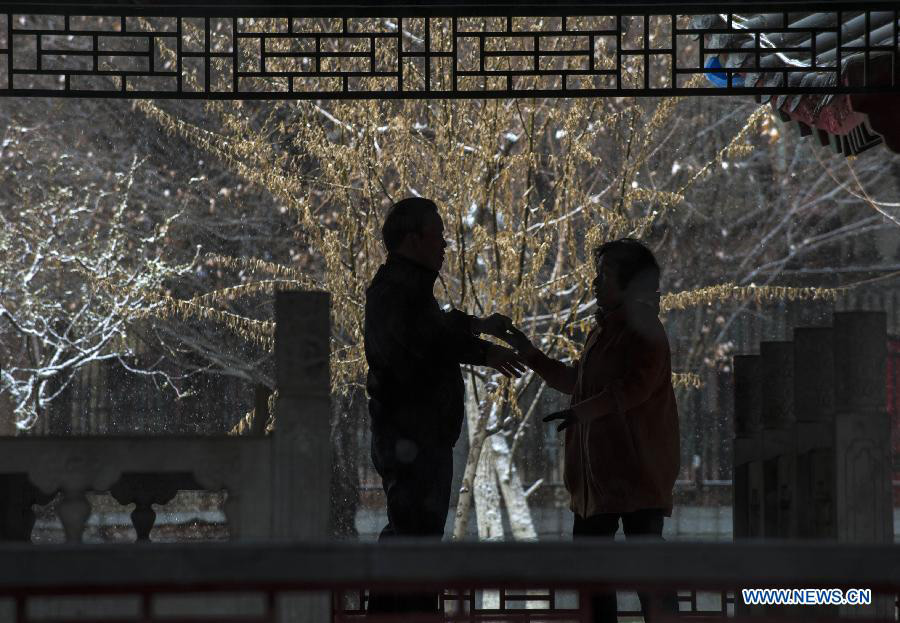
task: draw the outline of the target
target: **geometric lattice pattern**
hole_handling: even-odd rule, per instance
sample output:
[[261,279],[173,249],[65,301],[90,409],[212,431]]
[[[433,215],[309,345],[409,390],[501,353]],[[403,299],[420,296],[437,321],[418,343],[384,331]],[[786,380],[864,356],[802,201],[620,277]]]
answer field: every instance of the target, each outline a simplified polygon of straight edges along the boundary
[[[796,5],[779,20],[746,20],[753,2],[738,4],[740,12],[703,15],[681,11],[677,5],[610,10],[608,5],[565,5],[555,14],[551,3],[536,17],[533,5],[495,4],[496,15],[483,17],[466,13],[467,6],[392,5],[387,9],[315,5],[315,11],[303,5],[179,5],[161,18],[159,5],[101,3],[56,5],[22,4],[0,15],[0,95],[247,99],[511,97],[704,94],[769,94],[886,91],[895,89],[898,48],[896,3],[857,2],[854,11],[818,12],[823,20],[795,20],[803,5]],[[863,81],[844,85],[839,77],[846,60],[859,55],[890,57],[890,81],[865,71]],[[886,5],[893,13],[889,38],[844,40],[846,21],[877,17],[882,24]],[[829,63],[816,63],[818,51],[829,40],[837,52]],[[732,53],[742,53],[743,65],[738,69],[717,62]],[[828,78],[800,83],[788,79],[795,71]],[[116,7],[127,6],[127,14],[116,14]]]

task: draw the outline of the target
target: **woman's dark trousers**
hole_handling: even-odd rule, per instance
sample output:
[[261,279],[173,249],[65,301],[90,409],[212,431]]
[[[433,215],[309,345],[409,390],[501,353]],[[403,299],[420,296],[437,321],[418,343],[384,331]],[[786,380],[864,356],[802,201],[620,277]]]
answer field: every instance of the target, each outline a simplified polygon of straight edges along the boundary
[[[619,527],[620,517],[626,539],[657,540],[662,541],[663,510],[649,509],[619,514],[599,514],[584,518],[576,514],[573,527],[573,538],[603,538],[612,541]],[[638,592],[645,623],[653,623],[651,612],[651,601],[654,610],[670,616],[678,612],[677,594],[658,594],[654,597],[646,593]],[[615,591],[595,593],[592,598],[593,623],[617,623],[617,601]]]

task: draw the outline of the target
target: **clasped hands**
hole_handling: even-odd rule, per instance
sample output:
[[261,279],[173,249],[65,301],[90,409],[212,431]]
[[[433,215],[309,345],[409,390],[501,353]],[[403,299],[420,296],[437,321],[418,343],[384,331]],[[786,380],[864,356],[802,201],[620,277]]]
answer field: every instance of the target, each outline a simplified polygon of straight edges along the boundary
[[[514,326],[510,318],[502,314],[496,313],[484,319],[476,318],[474,328],[480,333],[485,333],[496,337],[504,341],[512,347],[515,351],[493,344],[488,350],[485,364],[498,370],[506,376],[520,377],[524,370],[523,363],[539,351],[524,333]],[[541,419],[545,422],[561,420],[557,427],[557,431],[562,431],[577,421],[576,415],[570,407],[550,414]]]
[[[512,350],[492,343],[485,352],[485,364],[495,369],[507,377],[514,377],[519,378],[527,370],[520,356]],[[472,327],[475,332],[488,334],[505,340],[504,335],[512,323],[511,319],[504,315],[495,313],[486,318],[474,318]]]

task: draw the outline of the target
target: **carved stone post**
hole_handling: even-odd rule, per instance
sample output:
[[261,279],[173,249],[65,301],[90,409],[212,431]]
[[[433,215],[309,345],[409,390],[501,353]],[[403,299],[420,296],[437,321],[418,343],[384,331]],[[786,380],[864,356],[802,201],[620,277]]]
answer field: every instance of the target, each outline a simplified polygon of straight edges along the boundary
[[274,438],[274,489],[273,537],[321,541],[328,538],[328,527],[331,466],[330,427],[330,376],[329,372],[330,298],[326,292],[279,292],[276,301],[276,330],[275,337],[276,379],[279,393]]
[[799,538],[824,539],[836,539],[834,511],[835,507],[834,454],[834,355],[833,329],[829,328],[796,328],[794,332],[794,411],[797,419],[798,533]]
[[[762,361],[759,355],[734,356],[734,410],[735,424],[733,485],[733,536],[735,540],[762,537],[764,521],[763,492],[763,465],[761,459],[762,429]],[[734,614],[740,616],[764,614],[764,607],[744,605],[738,590]]]
[[[323,292],[278,292],[276,299],[275,359],[278,396],[272,451],[273,494],[272,499],[272,535],[276,538],[300,539],[306,541],[326,541],[329,536],[330,488],[331,473],[329,340],[330,336],[330,296]],[[324,621],[330,618],[330,597],[326,595],[311,595],[286,607],[285,614],[290,621]]]
[[768,538],[793,538],[797,535],[796,506],[796,436],[793,408],[793,344],[789,342],[761,342],[760,347],[762,362],[763,394],[763,439],[762,456],[764,464],[765,494],[764,498],[765,518],[764,536]]
[[[890,422],[886,409],[885,373],[887,342],[885,312],[840,312],[834,315],[835,411],[835,437],[837,504],[837,536],[839,541],[855,543],[893,543],[891,474]],[[893,617],[892,599],[875,598],[871,607],[842,608],[842,614],[885,620]]]
[[[832,540],[836,538],[835,512],[834,447],[834,342],[832,328],[807,328],[794,329],[794,411],[797,421],[797,492],[798,536],[805,539]],[[806,617],[834,618],[839,613],[834,605],[803,606]]]
[[762,386],[760,357],[755,355],[740,355],[734,357],[734,403],[735,425],[734,453],[733,534],[735,539],[756,538],[761,537],[763,521],[761,499],[762,491],[762,472],[760,460],[762,421]]

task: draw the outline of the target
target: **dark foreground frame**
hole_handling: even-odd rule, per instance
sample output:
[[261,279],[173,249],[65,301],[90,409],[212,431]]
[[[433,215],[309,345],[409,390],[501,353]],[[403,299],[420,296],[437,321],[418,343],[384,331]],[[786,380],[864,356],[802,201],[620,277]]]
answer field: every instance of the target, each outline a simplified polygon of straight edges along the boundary
[[[353,621],[360,615],[336,606],[336,596],[366,587],[418,590],[439,588],[470,596],[481,590],[503,588],[507,597],[539,588],[549,595],[564,589],[579,595],[579,604],[589,603],[582,597],[599,588],[655,591],[677,589],[722,592],[751,587],[824,588],[870,588],[874,599],[886,599],[892,610],[900,583],[900,545],[862,545],[759,541],[739,543],[438,543],[399,543],[387,545],[352,543],[314,544],[266,542],[236,543],[50,546],[0,546],[0,600],[14,599],[18,621],[31,621],[35,601],[78,596],[83,599],[130,596],[136,604],[133,615],[122,614],[117,621],[172,621],[152,606],[157,597],[190,594],[204,604],[199,616],[180,615],[178,621],[282,621],[284,598],[299,597],[311,609],[317,599],[333,610],[333,621]],[[585,606],[553,606],[530,611],[507,602],[505,614],[469,608],[445,620],[589,621]],[[237,595],[257,598],[255,613],[214,616],[215,599]],[[729,616],[724,612],[695,613],[689,620],[720,621],[745,621],[747,611]],[[809,620],[836,620],[837,612],[827,613],[809,606]],[[782,612],[769,608],[767,620],[777,620]]]

